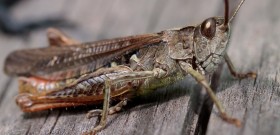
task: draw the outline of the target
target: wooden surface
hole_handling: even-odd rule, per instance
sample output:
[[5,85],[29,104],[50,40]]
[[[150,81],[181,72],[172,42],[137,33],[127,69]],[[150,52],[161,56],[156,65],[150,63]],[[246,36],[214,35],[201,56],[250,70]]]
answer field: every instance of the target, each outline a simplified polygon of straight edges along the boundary
[[[239,81],[231,77],[225,65],[223,69],[220,81],[215,83],[218,87],[218,96],[229,114],[242,120],[243,124],[242,128],[237,128],[224,122],[218,117],[216,107],[208,116],[204,109],[199,109],[199,93],[203,93],[192,78],[188,78],[176,85],[164,88],[149,96],[140,98],[129,102],[129,106],[119,113],[108,117],[108,125],[100,134],[108,135],[113,134],[123,134],[127,135],[136,134],[150,135],[197,134],[206,134],[210,135],[219,134],[280,134],[280,103],[279,99],[280,93],[279,85],[280,81],[279,69],[280,65],[280,42],[279,35],[280,27],[279,0],[246,0],[238,16],[232,29],[231,41],[228,50],[230,56],[237,69],[244,72],[251,70],[259,73],[257,80],[247,79]],[[92,41],[102,39],[154,32],[176,27],[180,27],[200,23],[205,19],[212,16],[223,15],[223,0],[217,0],[140,0],[116,0],[112,1],[96,0],[84,0],[80,1],[68,0],[30,0],[20,4],[12,10],[12,15],[19,20],[27,20],[31,18],[41,18],[60,15],[75,23],[77,27],[70,29],[62,29],[68,34],[81,41]],[[86,119],[85,115],[89,110],[97,108],[91,106],[57,110],[26,114],[22,113],[15,103],[14,98],[17,94],[17,80],[9,77],[0,72],[1,77],[0,84],[0,134],[7,135],[36,134],[79,134],[96,126],[98,118]],[[11,51],[22,48],[30,48],[47,46],[47,43],[44,30],[38,30],[24,37],[13,37],[0,34],[0,66],[3,67],[4,59]],[[231,7],[236,6],[237,0],[230,0]]]

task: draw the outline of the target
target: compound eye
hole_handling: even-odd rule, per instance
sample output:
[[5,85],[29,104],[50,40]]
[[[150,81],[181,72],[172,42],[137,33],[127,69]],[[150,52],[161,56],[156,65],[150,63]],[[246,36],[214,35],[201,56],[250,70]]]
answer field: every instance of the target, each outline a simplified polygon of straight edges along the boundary
[[208,18],[210,19],[206,19],[201,25],[201,31],[202,35],[208,39],[212,39],[215,35],[216,29],[216,22],[214,18]]

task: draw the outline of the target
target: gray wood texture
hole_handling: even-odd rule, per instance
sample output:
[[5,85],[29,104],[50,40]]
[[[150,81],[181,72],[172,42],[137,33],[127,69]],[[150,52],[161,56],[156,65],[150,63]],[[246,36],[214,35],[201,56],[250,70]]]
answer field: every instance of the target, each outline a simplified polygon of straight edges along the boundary
[[[279,31],[280,27],[279,0],[246,0],[233,25],[230,46],[227,51],[238,71],[258,71],[258,79],[254,79],[237,80],[231,77],[225,64],[212,80],[213,87],[218,90],[217,94],[229,114],[242,120],[243,126],[238,128],[226,123],[219,118],[216,107],[212,110],[211,104],[204,108],[205,93],[192,78],[187,78],[176,85],[161,89],[146,97],[140,97],[132,101],[119,113],[108,117],[108,123],[105,129],[97,134],[104,135],[117,135],[121,134],[128,135],[168,135],[191,134],[250,134],[280,134],[280,103],[279,99],[280,91],[279,87],[280,79],[279,73],[280,61]],[[78,27],[67,29],[61,29],[67,34],[80,41],[91,41],[154,32],[172,28],[198,24],[208,17],[223,15],[223,0],[140,0],[116,0],[112,1],[96,0],[83,0],[79,1],[71,0],[30,0],[19,4],[12,11],[12,15],[19,20],[26,20],[36,18],[41,18],[53,16],[62,16],[75,23]],[[8,77],[0,71],[0,134],[7,135],[36,134],[58,134],[73,135],[80,134],[96,126],[99,118],[85,119],[87,111],[98,107],[93,106],[62,109],[32,113],[24,113],[15,105],[14,98],[17,94],[17,79]],[[17,49],[47,46],[45,30],[37,30],[24,37],[13,37],[0,34],[0,67],[3,67],[5,57],[12,51]],[[230,5],[233,10],[239,1],[230,0]],[[221,79],[218,79],[221,74]]]

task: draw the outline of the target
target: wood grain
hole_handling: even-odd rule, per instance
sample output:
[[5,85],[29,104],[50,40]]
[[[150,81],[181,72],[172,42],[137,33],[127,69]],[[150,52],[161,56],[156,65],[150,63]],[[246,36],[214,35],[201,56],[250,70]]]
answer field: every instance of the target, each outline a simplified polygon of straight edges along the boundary
[[[224,122],[218,117],[216,107],[211,111],[212,106],[202,106],[205,101],[205,93],[192,78],[187,78],[176,85],[161,89],[146,97],[140,97],[130,101],[128,106],[120,113],[108,117],[107,127],[98,134],[107,135],[114,134],[137,135],[206,134],[280,134],[279,127],[279,88],[280,78],[279,73],[280,61],[279,32],[280,28],[278,8],[280,4],[277,0],[246,0],[233,26],[230,46],[228,50],[233,62],[238,70],[243,72],[250,71],[258,71],[259,74],[257,80],[247,79],[239,81],[231,77],[226,66],[223,66],[221,81],[215,80],[220,76],[214,77],[213,88],[218,87],[218,95],[229,114],[243,120],[243,128],[237,128]],[[113,1],[95,0],[76,1],[72,0],[31,0],[20,4],[12,11],[14,16],[20,20],[32,18],[39,18],[60,15],[76,24],[76,28],[63,29],[67,34],[81,41],[90,41],[139,34],[155,32],[172,28],[198,24],[208,17],[223,15],[223,0],[215,0],[168,0],[117,0]],[[84,133],[98,124],[98,118],[86,119],[85,114],[90,110],[101,106],[88,106],[55,110],[26,114],[22,113],[15,103],[14,98],[17,94],[17,82],[15,78],[6,77],[1,71],[0,90],[0,134],[16,135],[21,134],[68,134],[72,135]],[[17,37],[9,37],[0,34],[1,47],[0,52],[0,66],[3,67],[3,62],[8,53],[16,49],[48,46],[44,30],[38,30],[23,38]],[[233,8],[239,2],[230,0]]]

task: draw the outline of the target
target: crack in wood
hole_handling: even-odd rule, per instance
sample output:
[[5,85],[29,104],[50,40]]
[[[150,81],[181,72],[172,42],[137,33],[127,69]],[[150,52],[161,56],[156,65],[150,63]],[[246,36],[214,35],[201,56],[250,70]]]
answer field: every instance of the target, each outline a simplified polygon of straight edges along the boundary
[[26,132],[25,131],[25,135],[28,135],[30,131],[31,127],[31,125],[29,125]]
[[46,115],[42,125],[40,129],[42,130],[40,130],[41,132],[48,119],[51,113],[50,114],[50,110],[49,109]]
[[271,101],[272,97],[274,94],[275,90],[277,86],[276,87],[277,81],[278,72],[277,70],[274,78],[274,81],[272,83],[272,87],[273,85],[272,90],[272,91],[269,98],[269,101]]
[[11,84],[13,79],[10,77],[9,77],[4,84],[4,86],[3,86],[1,91],[2,91],[0,94],[0,108],[2,104],[2,102]]
[[246,128],[246,124],[245,124],[247,120],[248,109],[246,106],[245,111],[245,113],[244,113],[242,121],[242,125],[243,125],[241,129],[241,133],[244,134]]
[[53,134],[52,133],[56,125],[58,120],[60,117],[62,113],[62,111],[60,109],[59,112],[56,118],[54,123],[51,128],[49,132],[49,134]]

